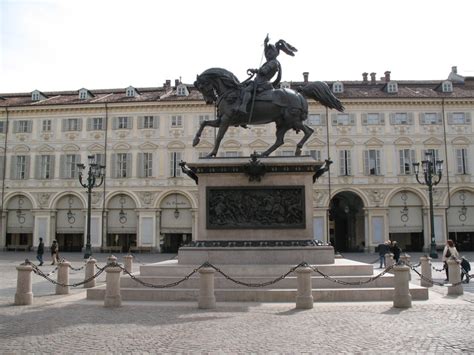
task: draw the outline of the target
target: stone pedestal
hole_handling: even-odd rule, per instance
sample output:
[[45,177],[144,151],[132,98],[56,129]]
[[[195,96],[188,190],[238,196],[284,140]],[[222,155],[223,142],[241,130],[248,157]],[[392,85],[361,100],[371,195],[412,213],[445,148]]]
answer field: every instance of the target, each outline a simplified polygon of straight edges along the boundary
[[312,269],[308,267],[301,267],[296,270],[297,276],[297,286],[296,309],[312,309],[314,305],[313,303],[312,288],[311,275]]
[[60,284],[64,284],[65,285],[69,284],[69,271],[70,263],[66,261],[63,261],[58,264],[57,276],[57,280],[58,284],[56,286],[56,294],[69,294],[70,290],[70,286],[64,286],[58,285]]
[[31,265],[20,265],[16,267],[18,272],[17,281],[17,289],[15,294],[15,298],[14,305],[30,305],[33,303],[32,280],[32,271],[33,269]]
[[409,284],[410,268],[407,266],[401,265],[397,265],[393,267],[395,282],[395,286],[393,304],[394,308],[410,308],[412,305],[412,298],[409,289]]
[[[124,267],[127,272],[132,273],[133,267],[133,256],[131,255],[127,255],[123,257],[124,261]],[[124,274],[126,273],[124,270]]]
[[432,275],[431,258],[427,256],[425,256],[420,258],[421,268],[421,273],[423,277],[420,281],[420,285],[424,287],[432,287],[433,283],[426,280],[432,280]]
[[202,268],[199,270],[200,278],[200,285],[198,303],[198,308],[203,309],[214,309],[216,306],[216,300],[214,290],[214,278],[215,270],[212,268]]
[[106,269],[106,288],[104,302],[104,307],[117,307],[121,306],[120,281],[120,277],[122,269],[119,267],[114,267],[108,266]]
[[228,158],[202,159],[189,165],[199,178],[198,190],[199,196],[199,215],[196,237],[190,245],[180,248],[178,252],[178,260],[180,264],[201,264],[207,261],[214,264],[298,264],[303,261],[313,264],[334,264],[334,248],[313,239],[313,177],[322,164],[311,157],[304,157],[271,157],[254,159],[244,158]]
[[461,282],[461,276],[460,266],[457,261],[453,259],[450,259],[447,261],[448,267],[449,283],[456,286],[448,286],[448,295],[462,295],[463,293],[463,288]]
[[[97,261],[95,259],[91,258],[87,261],[85,269],[85,280],[86,280],[92,277],[95,273],[95,266]],[[91,288],[96,286],[96,279],[94,278],[84,284],[84,288]]]

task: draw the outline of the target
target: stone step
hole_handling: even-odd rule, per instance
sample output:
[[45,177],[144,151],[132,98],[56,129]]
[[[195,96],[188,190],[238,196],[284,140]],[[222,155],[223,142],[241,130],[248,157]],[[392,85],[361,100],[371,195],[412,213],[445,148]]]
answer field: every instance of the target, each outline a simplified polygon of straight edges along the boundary
[[[342,302],[365,301],[393,301],[394,289],[380,287],[378,288],[350,288],[328,289],[313,289],[312,293],[315,302]],[[297,292],[296,289],[217,289],[215,292],[216,302],[295,302]],[[122,288],[121,295],[123,301],[198,301],[199,290],[195,289],[164,289]],[[410,284],[410,292],[413,300],[428,300],[428,289],[416,285]],[[87,298],[93,300],[103,300],[105,293],[105,285],[87,290]]]
[[[316,289],[337,288],[346,288],[350,286],[341,283],[337,283],[321,276],[312,275],[312,287]],[[352,285],[349,287],[360,288],[387,287],[393,287],[394,283],[394,277],[390,274],[386,274],[367,284],[357,285]],[[138,279],[152,285],[163,285],[182,280],[182,277],[170,276],[137,276]],[[267,289],[272,288],[287,289],[296,288],[297,276],[293,274],[273,284],[263,287]],[[216,274],[214,279],[215,289],[221,289],[240,288],[245,287],[222,276]],[[194,275],[173,288],[182,288],[199,289],[199,275]],[[235,278],[238,281],[257,284],[267,282],[273,279],[269,277],[254,277],[242,276]],[[121,288],[137,288],[144,287],[138,282],[133,280],[130,276],[126,275],[121,277]],[[336,279],[343,282],[349,282],[353,283],[368,280],[371,276],[338,276]]]
[[[214,265],[223,272],[234,278],[241,276],[257,276],[273,278],[284,274],[296,265],[254,265]],[[326,275],[335,276],[343,276],[347,275],[358,276],[372,276],[374,272],[373,265],[367,264],[345,259],[336,259],[334,264],[312,265]],[[140,265],[140,275],[145,276],[169,276],[184,277],[201,265],[192,265],[178,264],[178,260],[170,260],[168,261],[152,264]]]

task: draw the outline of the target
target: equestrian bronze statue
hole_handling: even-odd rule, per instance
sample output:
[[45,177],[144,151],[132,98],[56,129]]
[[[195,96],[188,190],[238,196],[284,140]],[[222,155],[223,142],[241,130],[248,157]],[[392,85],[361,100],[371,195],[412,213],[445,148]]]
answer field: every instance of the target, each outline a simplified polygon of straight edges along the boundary
[[[204,128],[208,126],[219,128],[214,146],[208,157],[216,156],[221,142],[229,126],[241,126],[265,124],[275,122],[276,126],[276,142],[260,155],[264,157],[269,155],[284,143],[284,136],[288,130],[293,129],[298,133],[302,131],[304,135],[296,147],[295,156],[301,155],[303,145],[315,131],[303,123],[308,117],[308,104],[305,97],[313,99],[325,106],[342,112],[344,108],[340,101],[334,96],[326,83],[322,82],[313,82],[297,88],[297,92],[290,89],[278,89],[281,77],[281,66],[277,58],[281,49],[285,53],[293,56],[297,49],[280,39],[275,45],[269,44],[268,35],[264,42],[266,62],[258,69],[249,69],[248,73],[252,76],[242,83],[231,72],[221,68],[211,68],[198,75],[194,85],[202,94],[207,104],[217,104],[217,119],[202,122],[193,141],[193,147],[199,143],[201,134]],[[270,80],[277,74],[276,80],[272,84]],[[256,74],[254,81],[249,80]]]

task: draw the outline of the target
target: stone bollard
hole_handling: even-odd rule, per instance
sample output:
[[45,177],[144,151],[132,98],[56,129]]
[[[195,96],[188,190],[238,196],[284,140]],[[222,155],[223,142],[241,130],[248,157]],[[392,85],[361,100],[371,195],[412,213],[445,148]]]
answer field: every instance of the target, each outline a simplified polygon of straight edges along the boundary
[[117,257],[113,255],[110,255],[107,259],[107,264],[116,263],[117,261]]
[[17,289],[15,294],[15,298],[14,305],[30,305],[33,303],[32,280],[32,271],[33,269],[31,265],[27,264],[22,264],[16,267],[18,271],[17,282]]
[[431,258],[427,256],[424,256],[420,258],[421,268],[421,273],[422,277],[420,280],[420,285],[424,287],[431,287],[434,285],[430,282],[425,280],[432,280]]
[[[92,277],[95,273],[95,266],[97,261],[95,259],[91,258],[87,261],[85,269],[85,280],[86,280]],[[94,278],[84,284],[84,288],[91,288],[96,286],[96,279]]]
[[57,281],[59,284],[56,285],[56,294],[69,294],[70,290],[69,286],[64,286],[58,285],[61,284],[69,284],[69,269],[70,263],[64,260],[58,264],[57,277]]
[[393,304],[394,308],[410,308],[412,305],[412,299],[411,295],[409,291],[409,281],[410,267],[403,265],[396,265],[393,269],[394,273],[395,285]]
[[[395,264],[394,263],[393,255],[392,253],[389,253],[385,254],[385,267],[388,268]],[[393,269],[389,272],[392,273],[393,273]]]
[[452,284],[458,284],[455,286],[448,286],[448,290],[447,294],[450,295],[462,295],[463,293],[463,288],[461,282],[461,271],[460,266],[456,260],[451,258],[447,261],[448,267],[449,283]]
[[109,266],[109,263],[106,267],[106,287],[104,301],[104,307],[117,307],[121,306],[120,281],[120,276],[122,269],[117,266]]
[[198,301],[198,308],[203,309],[212,309],[216,308],[216,300],[214,292],[214,279],[215,269],[208,267],[203,268],[199,269],[200,277],[200,287]]
[[[133,256],[131,255],[128,255],[124,256],[124,268],[130,273],[132,273],[133,267]],[[125,270],[124,272],[125,275]]]
[[297,274],[297,288],[296,305],[296,309],[312,309],[313,307],[312,285],[311,276],[312,269],[308,267],[301,267],[296,270]]
[[[400,261],[403,263],[408,266],[411,264],[411,259],[410,255],[409,255],[405,253],[404,254],[400,256]],[[411,281],[411,273],[409,273],[409,281]]]

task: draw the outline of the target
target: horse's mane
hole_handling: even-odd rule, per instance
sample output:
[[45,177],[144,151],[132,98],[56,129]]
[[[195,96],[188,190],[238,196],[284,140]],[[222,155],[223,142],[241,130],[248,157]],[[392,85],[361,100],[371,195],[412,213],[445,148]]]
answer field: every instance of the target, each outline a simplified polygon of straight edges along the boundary
[[223,82],[226,87],[236,88],[240,88],[242,85],[234,74],[227,70],[222,68],[211,68],[206,70],[198,77],[206,77],[210,79],[219,79]]

